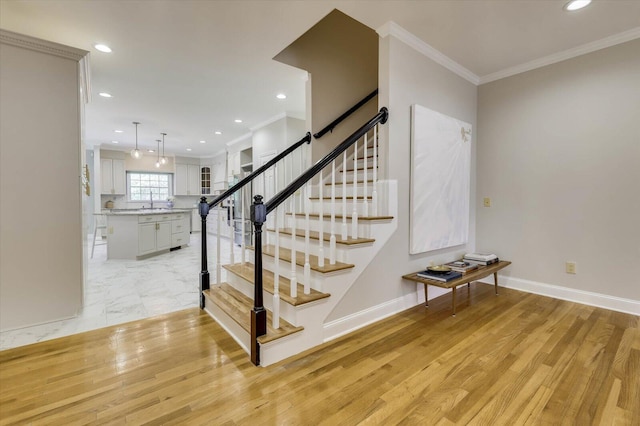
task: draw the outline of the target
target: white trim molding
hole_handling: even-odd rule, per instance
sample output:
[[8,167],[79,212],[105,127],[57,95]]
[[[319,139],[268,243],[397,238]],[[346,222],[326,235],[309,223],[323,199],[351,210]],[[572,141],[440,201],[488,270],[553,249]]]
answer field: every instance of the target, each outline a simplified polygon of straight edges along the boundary
[[[640,301],[602,294],[537,282],[528,280],[499,275],[499,287],[503,287],[554,298],[587,305],[635,315],[640,315]],[[489,277],[479,281],[493,285],[493,278]]]
[[592,42],[556,53],[522,64],[511,67],[483,76],[479,76],[458,63],[394,22],[390,20],[375,31],[383,38],[391,35],[444,67],[477,86],[546,66],[619,44],[640,38],[640,27],[635,28]]
[[383,38],[391,35],[408,45],[432,60],[448,69],[463,78],[477,86],[480,82],[480,77],[420,39],[393,21],[388,21],[375,31]]
[[[326,323],[324,325],[324,342],[330,341],[396,314],[424,303],[424,288],[422,284],[418,284],[415,291],[403,296],[346,316]],[[445,289],[430,287],[429,292],[430,300],[440,296],[450,291]]]
[[53,55],[56,56],[73,60],[79,62],[89,54],[89,52],[84,50],[56,43],[9,31],[0,29],[0,40],[2,43]]
[[640,38],[640,26],[636,28],[589,43],[569,49],[550,55],[519,65],[480,77],[480,84],[484,84],[549,65],[619,44]]

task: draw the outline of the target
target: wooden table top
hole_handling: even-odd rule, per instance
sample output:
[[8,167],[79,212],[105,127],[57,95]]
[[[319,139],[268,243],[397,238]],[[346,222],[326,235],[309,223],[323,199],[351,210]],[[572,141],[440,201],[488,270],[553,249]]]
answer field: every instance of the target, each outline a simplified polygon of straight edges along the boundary
[[417,276],[417,272],[405,275],[402,278],[413,281],[419,282],[444,288],[450,288],[481,279],[502,269],[510,265],[510,261],[501,260],[497,263],[486,266],[480,266],[475,270],[462,275],[460,278],[445,282],[435,280]]

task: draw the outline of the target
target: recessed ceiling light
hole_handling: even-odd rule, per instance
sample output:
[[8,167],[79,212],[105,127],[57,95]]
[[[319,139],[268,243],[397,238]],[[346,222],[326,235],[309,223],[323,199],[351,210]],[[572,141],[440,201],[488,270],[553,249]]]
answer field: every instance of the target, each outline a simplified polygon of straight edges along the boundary
[[121,130],[114,130],[115,133],[123,133],[123,131]]
[[104,92],[100,92],[99,95],[103,97],[110,98],[112,97],[112,95],[108,93]]
[[222,135],[222,132],[220,131],[215,131],[215,133],[214,131],[215,135]]
[[120,142],[118,141],[113,140],[112,143],[117,144]]
[[235,121],[234,119],[235,123],[242,123],[242,120],[240,119],[235,119]]
[[152,149],[148,149],[148,152],[151,153],[156,152]]
[[192,151],[192,149],[190,148],[186,148],[186,151]]
[[104,44],[95,44],[94,47],[98,50],[105,53],[111,53],[112,51],[112,49],[108,46]]
[[284,94],[281,93],[275,96],[279,99],[285,99],[288,97]]
[[204,140],[200,140],[201,145],[202,144],[205,144],[207,142]]
[[573,11],[581,9],[587,6],[591,3],[591,0],[574,0],[570,1],[564,5],[564,10],[569,11]]

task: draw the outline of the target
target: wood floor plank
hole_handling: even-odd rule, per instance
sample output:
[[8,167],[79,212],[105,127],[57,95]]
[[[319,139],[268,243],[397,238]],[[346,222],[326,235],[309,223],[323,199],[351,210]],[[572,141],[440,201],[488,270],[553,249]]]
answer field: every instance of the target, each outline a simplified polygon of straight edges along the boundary
[[451,317],[449,295],[432,300],[428,309],[420,305],[267,368],[253,367],[244,351],[206,314],[197,308],[0,352],[0,425],[45,424],[161,424],[173,425],[316,424],[333,425],[379,424],[436,425],[471,424],[513,425],[536,424],[640,424],[640,317],[504,289],[495,297],[492,286],[473,283],[467,294],[461,291],[457,317]]

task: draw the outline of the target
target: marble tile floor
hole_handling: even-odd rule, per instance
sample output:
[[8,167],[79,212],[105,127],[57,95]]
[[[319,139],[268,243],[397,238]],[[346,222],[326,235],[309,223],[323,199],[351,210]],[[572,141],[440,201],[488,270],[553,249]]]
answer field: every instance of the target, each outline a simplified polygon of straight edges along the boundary
[[[198,306],[198,299],[200,264],[200,233],[193,233],[188,247],[142,260],[107,260],[106,244],[96,245],[93,259],[89,260],[87,281],[84,293],[84,306],[78,317],[4,332],[0,332],[0,350],[11,348],[150,317]],[[211,281],[215,282],[216,238],[208,235],[208,253]],[[221,239],[221,264],[229,263],[231,250],[228,239]],[[240,259],[241,248],[234,245],[234,254],[236,261]],[[226,270],[222,268],[222,280],[226,279]],[[91,238],[89,244],[89,253],[91,249]]]

